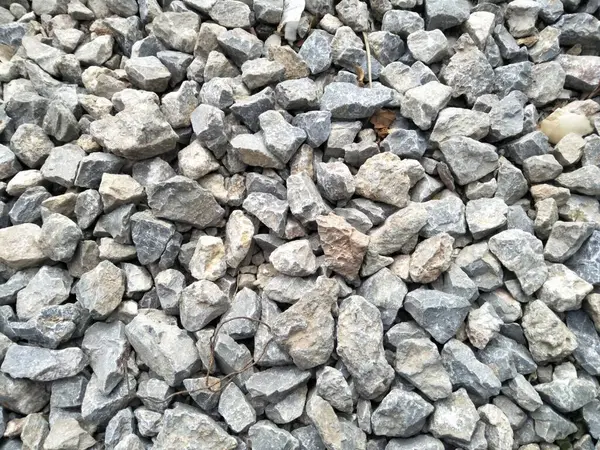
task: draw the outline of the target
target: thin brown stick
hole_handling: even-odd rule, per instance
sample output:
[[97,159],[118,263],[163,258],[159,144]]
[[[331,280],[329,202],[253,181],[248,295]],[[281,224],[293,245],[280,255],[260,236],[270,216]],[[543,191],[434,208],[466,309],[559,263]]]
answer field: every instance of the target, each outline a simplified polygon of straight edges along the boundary
[[236,376],[246,371],[260,362],[266,352],[269,345],[273,340],[273,336],[266,342],[260,355],[255,359],[247,364],[242,368],[227,375],[211,384],[208,383],[214,364],[215,340],[221,328],[225,323],[237,320],[242,320],[244,319],[256,322],[265,326],[270,333],[272,330],[270,325],[261,320],[244,316],[228,318],[219,324],[210,340],[210,344],[209,363],[207,368],[207,372],[205,380],[207,385],[205,387],[192,390],[184,390],[173,393],[166,398],[167,401],[178,395],[191,394],[203,390],[213,390],[213,387],[219,385],[218,389],[215,390],[215,393],[220,391],[225,388],[228,383]]
[[367,59],[367,68],[369,84],[369,88],[372,88],[372,77],[371,58],[370,45],[369,45],[367,33],[364,31],[361,33],[363,34],[363,38],[365,42],[366,51]]

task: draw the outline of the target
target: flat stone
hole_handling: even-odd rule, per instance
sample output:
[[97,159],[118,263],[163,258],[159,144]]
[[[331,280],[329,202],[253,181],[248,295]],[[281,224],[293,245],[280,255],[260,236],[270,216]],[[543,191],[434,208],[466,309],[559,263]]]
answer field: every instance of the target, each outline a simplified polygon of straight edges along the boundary
[[14,378],[25,378],[34,381],[52,381],[58,379],[71,377],[76,375],[82,371],[87,365],[88,361],[84,353],[79,348],[73,347],[57,350],[28,346],[24,346],[15,344],[10,346],[7,351],[1,366],[2,371]]
[[353,84],[334,82],[327,86],[321,99],[321,110],[329,111],[332,113],[332,117],[340,119],[357,119],[369,117],[378,109],[386,105],[391,99],[391,95],[387,90],[379,89],[372,89],[360,88]]

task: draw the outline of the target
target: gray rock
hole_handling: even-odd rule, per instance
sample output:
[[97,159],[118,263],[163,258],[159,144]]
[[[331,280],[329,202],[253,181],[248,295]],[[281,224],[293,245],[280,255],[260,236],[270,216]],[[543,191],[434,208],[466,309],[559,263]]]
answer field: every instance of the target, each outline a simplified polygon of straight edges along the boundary
[[194,181],[182,176],[176,176],[166,181],[149,186],[147,190],[148,198],[148,203],[157,217],[187,223],[202,228],[217,223],[223,217],[224,211],[217,203],[211,193]]
[[520,374],[527,375],[534,372],[537,366],[533,360],[529,350],[523,345],[499,333],[489,341],[485,348],[477,352],[477,356],[479,360],[491,368],[499,379],[503,382],[511,379]]
[[278,427],[271,422],[266,420],[261,420],[255,424],[249,429],[248,434],[249,441],[253,448],[284,448],[292,450],[299,450],[299,445],[298,440],[287,431]]
[[244,201],[242,206],[248,213],[253,215],[261,222],[276,233],[278,235],[283,235],[287,218],[288,206],[288,202],[280,199],[271,194],[265,193],[250,193]]
[[166,12],[157,16],[153,22],[153,33],[169,47],[175,50],[190,54],[193,52],[196,38],[200,25],[200,19],[197,14],[190,12]]
[[158,260],[164,252],[169,241],[173,236],[175,232],[175,228],[171,223],[157,219],[150,213],[145,211],[131,215],[131,237],[136,249],[137,257],[141,264],[149,264]]
[[175,129],[189,126],[191,123],[191,115],[198,105],[198,88],[196,83],[192,81],[184,81],[177,91],[168,93],[163,96],[162,101],[161,111],[169,124]]
[[357,391],[363,398],[372,399],[381,395],[387,391],[394,377],[394,371],[386,360],[383,348],[383,328],[378,309],[360,296],[352,296],[342,301],[338,318],[337,335],[337,352],[340,357],[353,377]]
[[484,199],[472,200],[467,203],[466,212],[466,220],[470,231],[474,239],[478,240],[490,234],[506,225],[507,221],[506,216],[508,212],[508,208],[502,199],[495,198],[491,199],[483,198]]
[[199,359],[197,351],[193,341],[184,330],[180,329],[172,319],[156,310],[148,310],[143,314],[138,314],[125,328],[126,335],[137,355],[142,361],[171,386],[178,385],[194,371],[198,368]]
[[454,136],[466,136],[477,140],[481,139],[487,135],[490,128],[490,119],[488,115],[465,109],[459,108],[445,108],[440,113],[430,137],[431,141],[438,145],[445,140]]
[[374,434],[382,436],[399,437],[409,437],[420,432],[424,425],[427,417],[434,411],[434,407],[417,394],[399,389],[392,389],[383,399],[379,406],[373,413],[371,420]]
[[407,90],[401,106],[402,115],[411,119],[420,129],[425,130],[429,129],[438,116],[438,113],[446,106],[450,99],[452,92],[451,88],[436,81],[431,81],[423,85],[415,87]]
[[332,113],[332,117],[340,119],[358,119],[371,116],[376,110],[388,104],[391,99],[391,95],[387,90],[379,89],[362,89],[353,84],[334,82],[327,86],[321,99],[321,110],[329,111]]
[[93,371],[97,379],[97,385],[99,390],[106,395],[110,394],[124,378],[127,353],[130,349],[125,333],[125,325],[121,322],[118,321],[110,323],[96,323],[86,330],[82,344],[82,348],[88,357]]
[[216,284],[206,280],[201,280],[190,284],[181,292],[181,296],[179,304],[182,326],[189,331],[197,331],[203,328],[214,319],[220,316],[227,311],[230,305],[229,300]]
[[225,388],[221,394],[219,400],[219,412],[231,430],[237,434],[244,431],[256,422],[256,413],[251,405],[245,398],[242,392],[234,383],[230,383]]
[[0,371],[0,399],[4,407],[24,415],[38,412],[47,405],[50,399],[50,393],[46,391],[45,384],[25,379],[15,379]]
[[445,344],[441,354],[443,364],[447,371],[454,387],[463,387],[478,398],[484,400],[496,395],[500,392],[501,383],[492,370],[486,365],[477,360],[474,354],[468,346],[453,338]]
[[115,155],[137,160],[149,158],[169,151],[175,148],[177,137],[169,124],[165,119],[158,106],[148,104],[146,108],[134,108],[126,109],[113,116],[108,116],[100,120],[94,121],[90,126],[90,134],[107,150]]
[[482,420],[485,424],[485,437],[491,448],[496,449],[510,449],[513,445],[513,432],[509,420],[502,410],[496,406],[491,404],[487,404],[479,408],[478,411],[482,418]]
[[380,227],[373,230],[370,234],[371,239],[368,247],[380,255],[387,255],[395,253],[401,249],[416,236],[426,225],[428,218],[427,210],[421,204],[411,204],[388,217]]
[[559,411],[565,413],[572,412],[581,408],[593,400],[596,394],[596,387],[592,381],[578,378],[572,378],[570,379],[556,379],[547,383],[541,383],[535,386],[536,391],[539,393],[541,398]]
[[165,412],[161,429],[157,436],[155,441],[157,446],[165,450],[174,450],[179,448],[189,446],[194,446],[199,450],[211,450],[217,448],[221,448],[224,450],[233,450],[237,448],[237,443],[235,439],[224,431],[215,421],[192,406],[182,404],[178,404],[174,409],[170,409]]
[[319,396],[331,404],[332,407],[342,412],[350,413],[353,409],[353,405],[352,392],[342,373],[336,369],[326,366],[320,372],[317,377],[316,391]]
[[420,132],[416,130],[393,129],[381,143],[382,148],[401,157],[418,159],[422,157],[425,152],[427,144],[426,140]]
[[266,406],[265,411],[266,416],[275,423],[280,424],[289,423],[299,418],[303,414],[308,390],[306,386],[302,386],[292,392],[282,400],[276,403],[272,403]]
[[313,147],[318,147],[328,140],[331,130],[331,113],[327,111],[312,111],[296,115],[292,121],[292,125],[305,131],[306,135],[306,143]]
[[[462,95],[466,95],[468,102],[473,103],[480,95],[491,93],[493,89],[494,81],[494,72],[484,53],[479,50],[472,39],[468,36],[464,35],[459,38],[455,47],[456,51],[440,74],[442,80],[452,88],[452,95],[455,97]],[[443,15],[445,5],[443,1],[435,0]],[[469,17],[468,10],[464,20]]]
[[25,288],[21,290],[17,293],[16,311],[20,320],[27,320],[33,318],[46,306],[57,305],[61,304],[69,297],[72,281],[72,279],[67,272],[59,267],[43,266],[31,279]]
[[84,429],[81,426],[75,418],[66,418],[64,419],[58,420],[51,424],[50,430],[44,442],[44,448],[50,450],[54,450],[62,448],[90,448],[96,443],[95,439]]
[[102,177],[104,173],[118,173],[124,163],[124,159],[111,154],[100,152],[96,152],[84,157],[80,162],[75,181],[75,186],[85,188],[98,189],[100,185]]
[[333,38],[330,34],[325,31],[319,30],[314,30],[304,42],[298,54],[306,63],[312,75],[315,75],[325,71],[329,68],[332,62],[331,42]]
[[423,284],[432,282],[450,267],[453,248],[454,240],[448,233],[442,233],[425,240],[417,245],[414,252],[411,256],[409,271],[411,280]]
[[75,252],[79,241],[83,239],[83,234],[74,222],[60,214],[52,214],[45,219],[41,229],[40,244],[45,255],[52,260],[66,262],[70,260]]
[[577,426],[553,410],[548,406],[544,405],[530,414],[535,422],[535,432],[542,440],[549,443],[564,439],[571,434],[577,431]]
[[263,399],[270,402],[275,402],[283,400],[286,396],[299,387],[305,385],[310,377],[310,372],[301,370],[293,366],[283,366],[270,368],[256,373],[247,380],[245,386],[250,396],[255,399]]
[[34,381],[50,381],[74,376],[81,372],[87,365],[87,358],[80,348],[71,347],[60,350],[55,350],[29,346],[24,346],[15,344],[9,347],[2,363],[1,370],[5,373],[13,378],[25,378]]
[[[401,340],[396,347],[396,361],[395,366],[396,372],[406,379],[424,394],[432,401],[436,401],[448,397],[452,391],[452,385],[448,375],[442,364],[440,356],[436,346],[427,338],[410,338]],[[389,332],[387,336],[389,340]]]
[[506,268],[514,272],[517,276],[525,293],[530,294],[538,290],[548,277],[548,271],[543,262],[542,247],[542,243],[531,234],[518,230],[506,230],[492,237],[489,242],[490,250],[500,261]]
[[569,329],[575,336],[577,343],[577,347],[573,353],[575,359],[581,366],[581,367],[591,375],[596,375],[600,370],[600,338],[595,330],[593,322],[589,315],[582,311],[572,311],[567,314],[567,325]]
[[260,127],[263,133],[266,149],[283,162],[287,163],[306,138],[306,133],[301,129],[291,125],[276,111],[269,111],[262,113],[259,117],[259,121]]
[[522,321],[522,325],[533,357],[536,362],[545,362],[561,359],[570,354],[577,348],[577,340],[575,336],[553,312],[540,300],[536,300],[526,306]]
[[415,437],[406,439],[391,439],[386,447],[386,450],[415,450],[419,449],[426,450],[444,450],[444,444],[439,440],[428,435],[422,434]]
[[486,175],[494,171],[498,166],[498,157],[495,149],[492,145],[480,143],[470,138],[462,136],[452,137],[440,143],[440,148],[449,166],[460,185],[465,185],[482,178]]
[[549,265],[548,278],[539,291],[537,295],[539,299],[556,312],[563,312],[569,310],[580,309],[584,297],[593,290],[593,286],[579,277],[572,271],[562,264],[553,264]]
[[437,438],[447,440],[465,445],[471,441],[479,419],[479,415],[473,403],[464,388],[460,388],[448,397],[440,400],[435,403],[435,410],[430,421],[430,432]]
[[83,274],[75,287],[75,294],[79,303],[90,312],[93,318],[100,319],[105,318],[117,308],[121,302],[125,289],[125,279],[123,271],[108,261],[103,261],[92,270]]
[[293,276],[306,276],[311,275],[317,270],[316,259],[312,251],[308,240],[298,240],[284,244],[271,253],[270,260],[276,270],[286,275]]
[[337,300],[338,283],[329,279],[319,278],[314,289],[305,294],[300,300],[283,313],[277,316],[272,323],[271,330],[277,343],[287,351],[297,366],[302,369],[308,369],[324,363],[329,359],[334,347],[334,322],[330,312],[331,305]]
[[426,5],[425,13],[427,21],[427,29],[432,30],[437,28],[442,30],[459,25],[464,22],[469,18],[470,10],[470,5],[465,1],[460,1],[451,5],[441,0],[429,1]]
[[289,176],[287,180],[287,196],[291,213],[303,223],[308,223],[316,221],[317,217],[328,212],[328,208],[318,191],[318,190],[311,178],[303,172]]
[[448,54],[448,42],[443,32],[437,29],[430,31],[425,31],[421,30],[411,33],[407,39],[407,46],[414,58],[428,65],[442,60]]
[[[470,307],[470,302],[465,298],[432,290],[422,289],[418,289],[407,294],[404,304],[405,310],[438,342],[442,344],[454,336],[467,315]],[[438,320],[442,315],[445,319],[444,321]]]

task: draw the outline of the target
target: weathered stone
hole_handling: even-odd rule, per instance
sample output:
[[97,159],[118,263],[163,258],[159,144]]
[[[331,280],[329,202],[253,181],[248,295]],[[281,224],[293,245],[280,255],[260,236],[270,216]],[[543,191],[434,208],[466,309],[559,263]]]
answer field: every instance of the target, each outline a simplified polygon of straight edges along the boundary
[[[351,296],[342,302],[338,319],[337,336],[337,352],[354,379],[356,388],[361,396],[368,399],[376,398],[386,392],[392,382],[394,375],[393,369],[386,360],[383,348],[383,327],[381,323],[380,314],[377,308],[359,296]],[[365,358],[365,354],[370,356]]]
[[381,403],[373,413],[371,420],[374,434],[382,436],[401,437],[409,437],[418,433],[422,428],[425,423],[425,419],[434,411],[434,407],[417,394],[399,389],[392,389],[383,399]]

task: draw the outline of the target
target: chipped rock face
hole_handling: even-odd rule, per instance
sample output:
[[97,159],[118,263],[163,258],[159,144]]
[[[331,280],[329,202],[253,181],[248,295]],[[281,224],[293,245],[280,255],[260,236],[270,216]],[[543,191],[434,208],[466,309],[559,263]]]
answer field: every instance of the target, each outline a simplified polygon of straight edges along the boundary
[[0,449],[5,450],[145,450],[445,450],[591,450],[600,436],[600,404],[596,379],[600,374],[600,115],[598,88],[600,84],[600,2],[596,0],[516,0],[481,2],[462,0],[5,0],[0,2],[0,211]]

